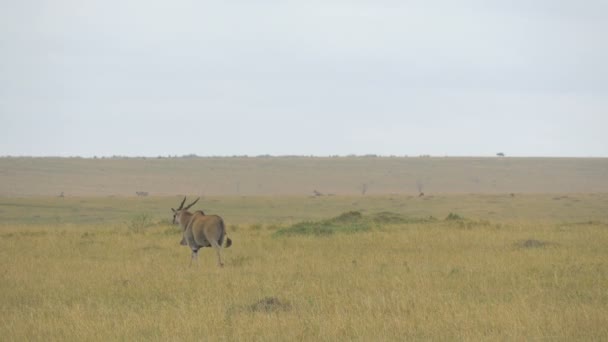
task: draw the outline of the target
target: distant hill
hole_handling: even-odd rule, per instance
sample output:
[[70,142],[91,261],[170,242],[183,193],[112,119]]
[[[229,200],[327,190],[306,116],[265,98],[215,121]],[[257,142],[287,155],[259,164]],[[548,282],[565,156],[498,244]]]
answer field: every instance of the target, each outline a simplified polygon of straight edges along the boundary
[[274,157],[255,157],[126,158],[106,158],[102,159],[11,157],[0,158],[0,196],[7,197],[34,196],[59,196],[62,192],[66,196],[136,196],[136,192],[147,193],[151,196],[183,194],[233,196],[272,195],[318,196],[331,195],[420,194],[494,193],[571,193],[608,192],[608,158],[565,158],[461,157]]

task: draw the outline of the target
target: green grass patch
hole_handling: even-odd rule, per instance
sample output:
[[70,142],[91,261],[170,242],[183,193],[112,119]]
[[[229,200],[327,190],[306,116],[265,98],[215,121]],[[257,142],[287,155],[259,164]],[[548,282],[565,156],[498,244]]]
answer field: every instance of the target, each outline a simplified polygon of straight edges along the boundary
[[306,221],[297,223],[285,228],[277,230],[273,235],[278,236],[303,235],[324,236],[331,235],[337,232],[346,233],[351,233],[364,231],[368,231],[371,227],[370,222],[364,218],[360,212],[356,211],[349,211],[333,218],[319,221]]
[[273,236],[307,235],[318,236],[327,236],[336,233],[353,233],[369,231],[375,226],[416,223],[422,223],[434,221],[433,218],[423,219],[425,218],[412,218],[396,213],[386,211],[366,216],[358,211],[349,211],[329,219],[314,221],[307,221],[299,222],[288,227],[277,230]]
[[371,220],[375,223],[380,225],[397,224],[405,224],[426,223],[436,221],[434,217],[430,216],[427,218],[418,218],[405,216],[394,212],[382,211],[384,212],[377,213],[372,215]]

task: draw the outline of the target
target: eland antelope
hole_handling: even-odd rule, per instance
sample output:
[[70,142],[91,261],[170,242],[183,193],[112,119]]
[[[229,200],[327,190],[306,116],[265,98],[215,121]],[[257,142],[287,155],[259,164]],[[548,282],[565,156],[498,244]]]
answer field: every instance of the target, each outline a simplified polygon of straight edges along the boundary
[[223,263],[221,257],[221,250],[224,239],[226,237],[226,248],[230,247],[232,243],[231,239],[226,236],[226,229],[222,217],[215,215],[207,215],[201,210],[191,213],[187,210],[194,205],[200,198],[197,199],[185,207],[186,198],[185,196],[178,209],[172,209],[173,213],[173,224],[178,224],[182,227],[183,237],[180,244],[189,247],[192,251],[190,266],[192,265],[192,260],[196,259],[198,265],[198,249],[205,247],[213,247],[217,254],[218,262],[218,266],[222,267]]

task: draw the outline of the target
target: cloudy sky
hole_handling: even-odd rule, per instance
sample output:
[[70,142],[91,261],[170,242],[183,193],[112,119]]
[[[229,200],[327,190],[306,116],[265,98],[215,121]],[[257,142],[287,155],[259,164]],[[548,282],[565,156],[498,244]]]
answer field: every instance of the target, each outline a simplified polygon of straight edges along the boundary
[[0,155],[67,156],[120,155],[145,156],[194,154],[203,155],[311,154],[456,155],[492,156],[499,152],[516,156],[608,156],[608,1],[410,1],[404,0],[334,1],[330,0],[188,1],[0,0]]

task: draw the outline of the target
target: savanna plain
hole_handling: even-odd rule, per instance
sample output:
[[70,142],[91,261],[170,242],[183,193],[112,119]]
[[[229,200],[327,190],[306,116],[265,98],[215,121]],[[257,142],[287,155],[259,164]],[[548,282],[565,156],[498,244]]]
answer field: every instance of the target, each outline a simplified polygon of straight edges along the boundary
[[[172,160],[156,161],[165,168],[156,172],[150,160],[116,161],[0,158],[0,260],[0,340],[256,340],[373,341],[396,340],[608,340],[608,201],[606,160],[472,160],[364,158],[331,160],[298,160],[296,169],[309,164],[321,165],[323,171],[297,174],[300,183],[290,179],[289,160],[255,160],[231,181],[217,176],[227,190],[213,193],[183,191],[190,183],[212,183],[217,178],[210,172],[199,182],[196,175],[213,160],[178,161],[179,174],[171,170]],[[191,268],[189,249],[180,245],[181,229],[172,224],[171,208],[177,207],[186,194],[189,201],[202,197],[192,209],[223,216],[233,245],[222,250],[225,266],[218,268],[213,250],[205,247]],[[273,174],[267,184],[251,177],[245,170],[266,174],[255,165]],[[120,193],[130,186],[151,190],[146,197]],[[536,180],[539,191],[504,191]],[[279,189],[282,181],[286,189],[279,194],[255,193],[264,189]],[[151,183],[131,184],[141,170]],[[362,166],[351,171],[341,175],[343,164]],[[169,183],[186,179],[172,195]],[[507,172],[505,164],[512,170],[532,169],[536,172]],[[398,185],[412,169],[420,171]],[[47,192],[66,189],[62,197]],[[230,160],[222,160],[222,167],[230,168]],[[101,194],[92,191],[98,186],[106,190]],[[568,166],[555,171],[555,163]]]

